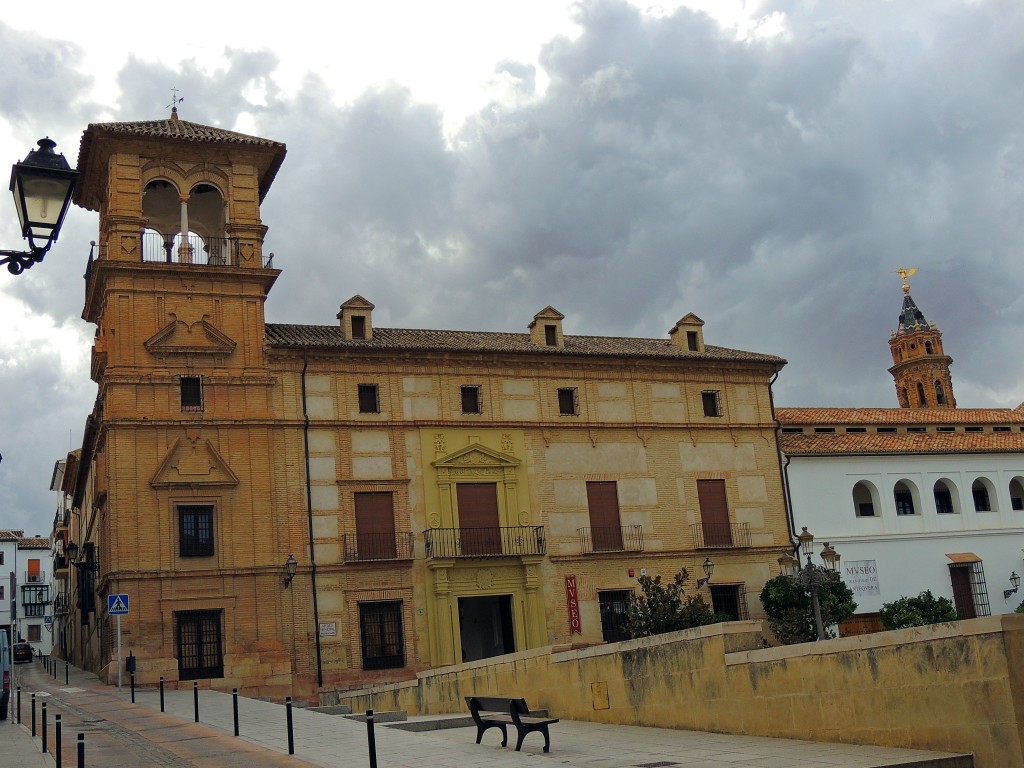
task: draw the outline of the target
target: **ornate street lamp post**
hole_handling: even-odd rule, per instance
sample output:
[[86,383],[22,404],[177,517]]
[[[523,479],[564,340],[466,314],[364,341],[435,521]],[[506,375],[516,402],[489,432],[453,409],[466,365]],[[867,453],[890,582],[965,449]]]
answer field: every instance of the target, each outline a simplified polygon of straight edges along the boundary
[[78,175],[77,171],[71,169],[63,155],[54,153],[55,142],[48,138],[38,140],[39,148],[31,151],[25,159],[12,167],[10,190],[13,195],[23,237],[28,240],[30,251],[0,250],[0,265],[6,264],[9,272],[16,275],[40,262],[57,238],[69,205]]
[[793,575],[792,570],[792,562],[799,566],[799,560],[791,556],[784,556],[778,559],[784,573],[789,567],[789,575],[793,576],[798,586],[811,594],[817,637],[818,641],[826,639],[822,618],[818,590],[838,568],[841,557],[827,541],[820,555],[825,567],[813,565],[811,558],[814,537],[804,526],[798,538],[801,553],[806,557],[806,564]]

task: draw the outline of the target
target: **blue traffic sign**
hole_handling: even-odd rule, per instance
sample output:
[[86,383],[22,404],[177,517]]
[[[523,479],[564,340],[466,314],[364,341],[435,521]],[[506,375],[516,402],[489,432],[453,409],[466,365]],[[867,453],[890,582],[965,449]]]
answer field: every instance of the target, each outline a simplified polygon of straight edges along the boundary
[[129,615],[129,598],[127,594],[113,594],[108,596],[108,615]]

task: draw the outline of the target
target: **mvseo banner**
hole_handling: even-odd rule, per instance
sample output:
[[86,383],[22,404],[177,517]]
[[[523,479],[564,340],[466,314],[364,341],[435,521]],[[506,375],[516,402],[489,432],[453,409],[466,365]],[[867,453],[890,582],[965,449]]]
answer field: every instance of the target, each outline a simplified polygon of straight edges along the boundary
[[577,584],[575,575],[567,575],[565,579],[566,581],[566,589],[570,634],[582,634],[582,630],[579,607],[579,602]]

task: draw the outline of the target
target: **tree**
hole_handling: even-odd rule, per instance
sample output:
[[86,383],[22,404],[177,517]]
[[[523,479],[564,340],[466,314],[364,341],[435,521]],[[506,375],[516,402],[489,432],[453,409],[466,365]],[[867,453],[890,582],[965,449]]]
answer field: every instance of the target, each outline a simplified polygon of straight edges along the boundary
[[[769,625],[778,640],[784,644],[813,641],[817,639],[812,599],[809,591],[800,584],[798,576],[788,576],[783,574],[768,581],[760,594],[762,605],[769,619]],[[817,589],[823,624],[827,636],[832,637],[830,627],[843,621],[853,615],[857,606],[850,589],[837,573],[825,571],[819,568],[822,580]]]
[[914,597],[903,596],[897,600],[883,605],[879,613],[884,627],[889,630],[920,626],[958,620],[959,616],[954,604],[945,597],[935,598],[929,589]]
[[641,593],[630,597],[626,630],[633,639],[729,620],[726,616],[716,614],[700,595],[688,596],[684,595],[684,585],[689,572],[684,568],[669,582],[663,584],[661,576],[640,576],[638,580]]

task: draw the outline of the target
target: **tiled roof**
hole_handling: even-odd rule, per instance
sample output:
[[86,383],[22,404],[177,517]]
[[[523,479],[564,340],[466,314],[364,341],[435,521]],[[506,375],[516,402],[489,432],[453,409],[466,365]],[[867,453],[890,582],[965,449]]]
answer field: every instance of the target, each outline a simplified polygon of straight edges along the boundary
[[693,352],[674,345],[667,339],[654,339],[565,335],[562,348],[541,346],[532,343],[529,334],[519,333],[417,329],[373,328],[373,340],[345,340],[340,325],[318,326],[283,324],[266,324],[266,339],[270,346],[280,348],[357,349],[398,351],[480,352],[606,357],[631,357],[755,362],[785,365],[786,361],[780,357],[706,345],[704,353]]
[[962,424],[982,425],[997,424],[1024,424],[1024,410],[1003,408],[981,409],[960,408],[946,409],[900,408],[777,408],[776,418],[784,424],[799,425],[939,425]]
[[18,540],[18,549],[48,549],[50,546],[50,541],[48,537],[23,537]]
[[209,141],[228,142],[274,148],[284,148],[284,144],[272,140],[178,119],[175,111],[169,119],[145,121],[101,123],[89,124],[86,130],[86,135],[91,131],[101,131],[129,136],[171,138],[189,141]]
[[24,531],[19,529],[0,529],[0,541],[16,541],[24,536]]
[[784,433],[779,436],[780,449],[787,455],[828,455],[905,454],[935,454],[1024,452],[1024,433],[874,433],[844,433],[806,434]]

